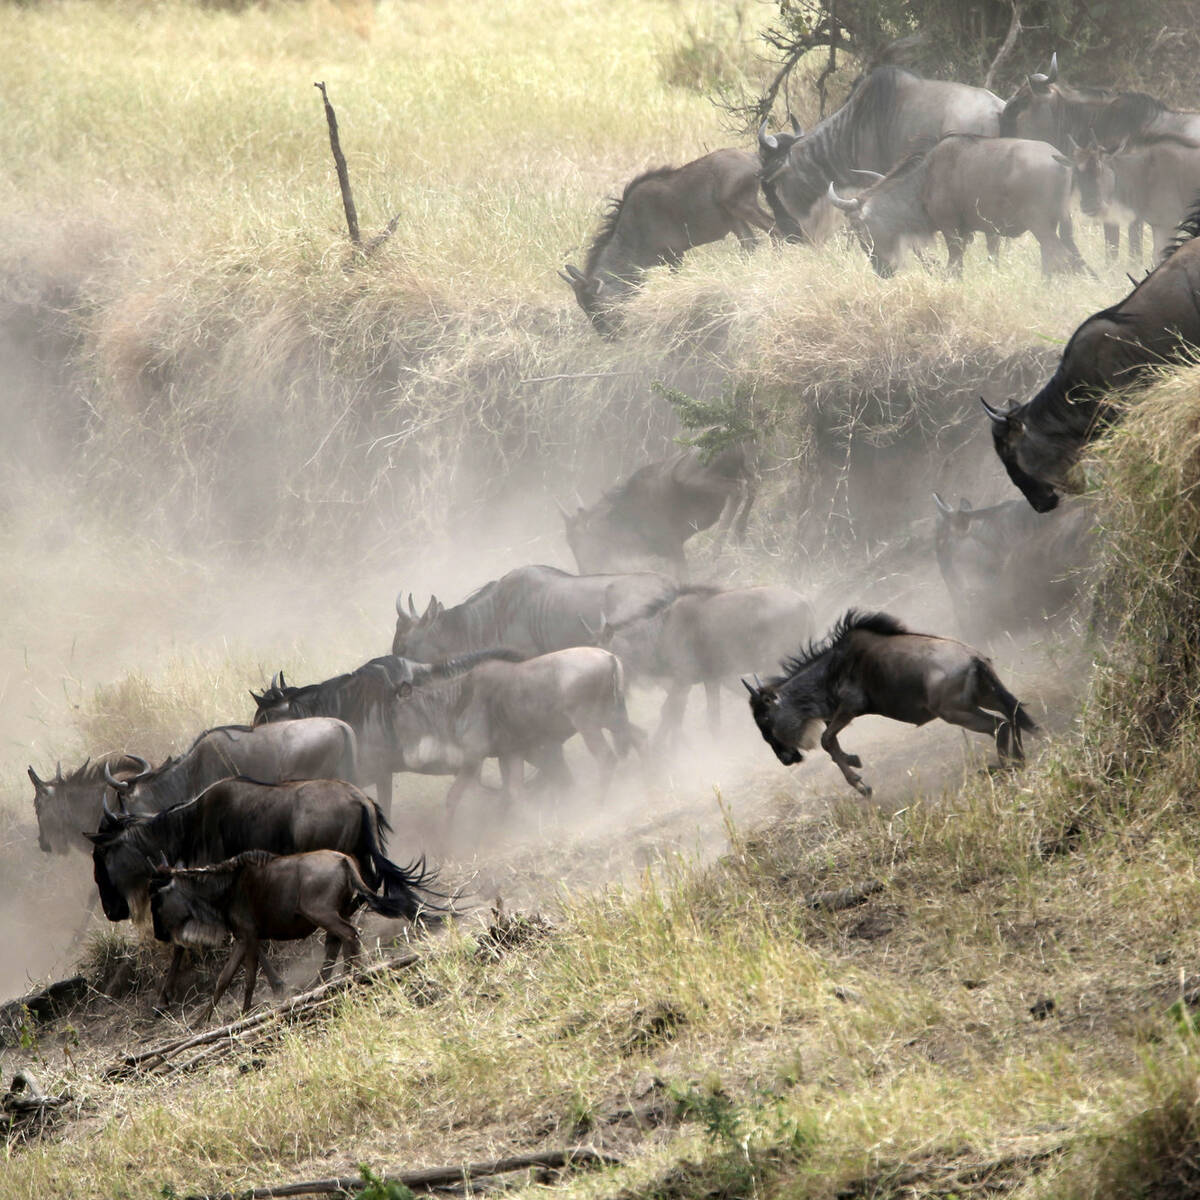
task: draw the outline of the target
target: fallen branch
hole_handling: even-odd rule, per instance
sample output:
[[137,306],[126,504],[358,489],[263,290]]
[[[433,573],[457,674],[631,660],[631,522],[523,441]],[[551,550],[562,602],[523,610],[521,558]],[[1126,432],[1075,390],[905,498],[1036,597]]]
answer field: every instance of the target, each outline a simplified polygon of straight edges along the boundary
[[[619,1165],[621,1160],[586,1147],[575,1147],[564,1150],[518,1155],[492,1161],[429,1169],[382,1177],[386,1183],[395,1183],[411,1189],[427,1190],[531,1168],[560,1169],[580,1166]],[[239,1200],[272,1200],[277,1197],[336,1194],[361,1191],[369,1184],[362,1176],[323,1179],[270,1186],[243,1191],[189,1195],[186,1200]]]
[[835,1194],[838,1200],[883,1200],[887,1197],[910,1194],[919,1188],[922,1196],[960,1196],[966,1191],[993,1194],[1014,1191],[1067,1150],[1067,1144],[1059,1144],[1052,1147],[1023,1153],[1018,1152],[991,1159],[982,1159],[954,1162],[935,1160],[919,1163],[898,1163],[869,1176],[856,1179],[841,1187]]
[[806,898],[806,906],[811,909],[817,909],[827,911],[840,911],[863,904],[871,896],[883,890],[885,885],[879,880],[870,880],[863,884],[836,890],[816,893]]
[[1021,17],[1023,0],[1010,0],[1012,15],[1010,25],[1005,38],[1001,46],[989,67],[982,86],[990,91],[993,87],[997,73],[1002,65],[1009,57],[1023,28]]
[[328,99],[324,81],[313,84],[321,93],[328,127],[332,152],[336,169],[351,242],[356,248],[361,248],[361,238],[356,209],[349,180],[348,169],[341,147],[336,116],[333,108]]
[[264,1028],[297,1019],[310,1019],[340,993],[355,985],[372,981],[410,966],[419,960],[420,955],[410,954],[399,958],[378,962],[299,994],[278,1005],[211,1030],[178,1039],[123,1058],[105,1070],[105,1078],[116,1078],[143,1071],[153,1071],[161,1068],[184,1051],[209,1046],[209,1051],[189,1058],[184,1066],[189,1068],[214,1051],[222,1052],[252,1044],[258,1037],[247,1040],[244,1035],[261,1033]]

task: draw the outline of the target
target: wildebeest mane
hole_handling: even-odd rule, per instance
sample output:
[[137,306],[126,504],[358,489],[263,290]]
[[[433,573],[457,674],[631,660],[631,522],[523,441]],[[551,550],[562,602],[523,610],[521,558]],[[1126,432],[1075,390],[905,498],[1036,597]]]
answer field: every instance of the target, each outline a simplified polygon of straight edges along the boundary
[[185,757],[193,752],[202,741],[211,734],[219,732],[239,732],[248,733],[253,731],[253,726],[241,724],[232,724],[208,728],[197,735],[188,749],[179,758]]
[[587,276],[591,276],[596,268],[601,252],[614,236],[625,204],[633,190],[648,180],[661,178],[674,172],[677,168],[669,165],[650,169],[635,177],[626,184],[620,197],[610,199],[608,207],[602,217],[601,224],[587,252],[583,272]]
[[90,784],[104,781],[104,771],[106,764],[111,771],[119,760],[132,757],[123,752],[111,752],[92,759],[85,760],[83,764],[67,774],[60,780],[47,781],[57,784]]
[[854,631],[863,630],[884,636],[892,636],[910,633],[902,622],[889,614],[881,612],[863,612],[852,607],[836,622],[828,634],[818,641],[811,642],[797,654],[784,660],[781,665],[785,674],[770,683],[776,685],[811,665],[822,656],[837,648]]
[[335,715],[352,725],[361,724],[390,702],[396,687],[407,679],[410,671],[409,660],[397,654],[377,657],[352,671],[315,684],[286,688],[282,693],[294,713],[305,716]]

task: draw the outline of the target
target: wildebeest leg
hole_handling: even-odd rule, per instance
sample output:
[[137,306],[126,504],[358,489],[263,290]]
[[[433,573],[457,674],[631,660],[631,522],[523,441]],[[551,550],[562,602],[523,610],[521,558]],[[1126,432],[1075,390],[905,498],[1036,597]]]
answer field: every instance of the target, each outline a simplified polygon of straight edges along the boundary
[[709,680],[704,683],[706,697],[708,725],[711,733],[715,735],[719,733],[721,721],[721,700],[720,696],[721,684],[719,680]]
[[448,832],[452,824],[456,809],[464,793],[473,781],[478,783],[482,762],[464,765],[456,776],[447,793],[445,804],[444,832]]
[[501,777],[503,801],[506,807],[511,805],[522,793],[524,788],[524,758],[521,753],[501,755],[498,760]]
[[676,740],[685,714],[691,686],[675,684],[669,689],[660,712],[660,721],[654,736],[655,747],[662,747]]
[[605,737],[602,729],[594,724],[589,723],[575,725],[589,751],[596,760],[600,770],[602,791],[606,791],[610,782],[618,760],[616,754]]
[[943,231],[943,235],[947,245],[948,255],[947,270],[953,275],[961,275],[963,268],[963,259],[965,251],[966,239],[962,234],[956,231],[950,232]]
[[[334,933],[331,929],[327,929],[324,944],[324,955],[321,967],[318,972],[318,981],[322,983],[327,982],[332,975],[337,956],[344,946],[340,937]],[[314,919],[310,915],[309,920]]]
[[1120,228],[1118,224],[1104,223],[1103,227],[1107,260],[1111,261],[1117,258],[1119,252]]
[[732,231],[739,242],[740,247],[743,252],[749,254],[756,249],[758,242],[757,235],[752,227],[743,221],[735,220],[732,224]]
[[173,954],[160,990],[158,1001],[159,1007],[165,1007],[170,1001],[186,951],[184,947],[177,945],[173,949]]
[[871,788],[863,783],[862,777],[852,768],[862,766],[859,756],[845,754],[836,737],[859,713],[839,710],[833,714],[821,736],[821,745],[839,768],[847,782],[865,797],[869,798],[872,793]]
[[242,963],[246,953],[246,943],[240,940],[235,943],[218,977],[211,1000],[204,1018],[205,1022],[212,1017],[221,998],[228,987],[237,969]]
[[257,940],[248,940],[244,963],[245,981],[242,1010],[243,1014],[247,1013],[250,1009],[257,980],[259,960],[259,944]]

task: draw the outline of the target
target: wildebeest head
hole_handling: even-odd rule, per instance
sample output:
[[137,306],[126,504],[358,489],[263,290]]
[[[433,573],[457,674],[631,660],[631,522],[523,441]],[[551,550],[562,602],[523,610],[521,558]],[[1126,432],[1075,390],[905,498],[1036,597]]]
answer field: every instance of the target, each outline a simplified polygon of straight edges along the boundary
[[174,760],[169,759],[156,771],[146,759],[130,754],[131,759],[139,765],[138,774],[123,778],[116,777],[106,763],[104,767],[103,774],[106,782],[113,790],[117,798],[119,810],[128,811],[135,807],[157,807],[138,802],[143,801],[144,785],[153,777],[157,776],[163,768],[173,765]]
[[80,831],[69,827],[67,806],[56,803],[56,790],[64,782],[61,765],[59,761],[53,780],[41,781],[31,764],[27,769],[27,773],[35,789],[34,800],[35,813],[38,824],[38,844],[41,851],[54,854],[66,854]]
[[413,648],[425,649],[423,645],[436,628],[446,608],[432,595],[424,613],[418,616],[411,591],[408,597],[408,612],[404,610],[403,593],[398,594],[396,600],[397,619],[392,648],[392,655],[422,658],[429,657]]
[[615,338],[621,329],[619,311],[614,303],[628,287],[614,286],[613,278],[599,275],[587,276],[574,264],[566,264],[565,270],[557,273],[572,289],[578,304],[588,317],[596,330],[604,339]]
[[1044,513],[1053,510],[1060,500],[1055,487],[1036,476],[1038,472],[1057,473],[1062,451],[1047,445],[1043,446],[1040,439],[1030,434],[1022,417],[1020,408],[1014,405],[1006,411],[995,409],[981,398],[981,402],[991,421],[994,448],[1011,480],[1037,512]]
[[[868,257],[874,271],[883,278],[889,278],[894,274],[903,250],[902,237],[884,221],[871,220],[870,195],[862,195],[846,198],[838,194],[831,180],[827,190],[827,197],[830,203],[844,214],[851,229]],[[857,172],[862,175],[872,177],[876,183],[884,177],[874,172]]]
[[767,132],[769,117],[764,118],[758,129],[758,147],[760,166],[760,173],[763,179],[769,182],[776,172],[781,169],[793,145],[804,137],[804,132],[793,114],[791,118],[792,132],[781,131],[771,134]]
[[1054,52],[1047,72],[1028,75],[1024,83],[1007,103],[1001,115],[999,131],[1001,137],[1017,137],[1048,142],[1053,145],[1060,145],[1063,117],[1064,100],[1057,86],[1058,74],[1057,56]]
[[1125,141],[1111,152],[1098,144],[1094,139],[1086,146],[1080,147],[1071,140],[1071,159],[1075,180],[1079,188],[1081,208],[1086,216],[1104,219],[1115,201],[1116,177],[1112,162],[1113,155],[1123,152]]
[[135,912],[141,920],[147,913],[149,880],[154,871],[145,854],[129,837],[129,832],[149,819],[143,816],[114,813],[106,804],[99,831],[87,836],[93,844],[94,877],[106,917],[113,922],[129,919]]
[[291,720],[302,714],[293,711],[293,700],[300,689],[288,686],[282,670],[272,677],[271,684],[260,693],[249,691],[256,704],[256,711],[251,723],[254,728],[275,721]]
[[764,685],[756,676],[753,684],[744,678],[742,681],[750,695],[750,706],[753,718],[763,737],[783,765],[792,766],[804,761],[804,751],[814,748],[818,743],[818,733],[823,723],[819,710],[814,705],[809,712],[802,698],[788,697],[785,705],[776,680]]
[[233,878],[229,873],[211,872],[204,869],[172,871],[162,864],[150,884],[150,909],[154,935],[157,940],[193,949],[222,947],[228,941],[229,933],[219,909],[220,900],[229,890]]

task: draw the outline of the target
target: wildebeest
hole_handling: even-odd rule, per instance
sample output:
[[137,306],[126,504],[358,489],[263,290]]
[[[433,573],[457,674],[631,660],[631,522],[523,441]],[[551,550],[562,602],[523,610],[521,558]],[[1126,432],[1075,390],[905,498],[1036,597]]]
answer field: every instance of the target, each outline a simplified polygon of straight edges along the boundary
[[1002,684],[989,659],[964,643],[933,635],[911,633],[896,619],[884,613],[864,614],[851,609],[837,622],[828,637],[781,664],[785,673],[762,684],[746,682],[752,714],[764,739],[786,767],[803,761],[803,751],[814,748],[821,723],[825,724],[818,741],[840,769],[847,782],[866,797],[872,793],[855,769],[863,766],[858,756],[844,752],[837,735],[858,716],[877,715],[919,726],[936,719],[994,736],[1002,764],[1023,761],[1021,733],[1039,731],[1020,703]]
[[958,83],[925,79],[902,67],[885,66],[876,68],[860,82],[844,105],[805,136],[758,133],[764,189],[779,223],[808,221],[814,206],[826,195],[830,180],[842,188],[861,185],[857,171],[885,174],[920,146],[952,133],[997,136],[1003,102],[988,90]]
[[99,828],[107,783],[106,772],[119,780],[127,779],[145,770],[145,760],[137,756],[116,752],[85,761],[83,765],[64,776],[60,762],[52,778],[43,781],[29,765],[27,773],[35,789],[34,804],[38,827],[38,847],[45,853],[64,855],[75,849],[89,854],[92,850],[86,834]]
[[1077,490],[1070,477],[1086,444],[1116,417],[1118,410],[1104,398],[1110,390],[1134,385],[1149,368],[1179,360],[1186,347],[1200,344],[1200,205],[1180,225],[1179,238],[1167,251],[1162,262],[1119,303],[1088,318],[1073,333],[1049,382],[1027,403],[1000,411],[983,402],[992,424],[993,445],[1009,476],[1037,512],[1049,512],[1059,501],[1058,489]]
[[[1030,75],[1004,107],[999,130],[1001,136],[1029,138],[1049,142],[1064,154],[1072,152],[1072,143],[1083,146],[1094,141],[1111,149],[1128,137],[1173,134],[1200,141],[1200,112],[1171,109],[1155,98],[1143,93],[1115,92],[1110,89],[1071,85],[1059,81],[1056,54],[1047,73]],[[1141,260],[1141,223],[1135,219],[1129,226],[1129,250],[1132,257]],[[1119,225],[1105,222],[1105,238],[1110,255],[1115,255],[1119,247]]]
[[491,647],[504,647],[522,657],[530,657],[573,646],[593,644],[605,612],[625,615],[674,590],[676,582],[663,574],[641,573],[577,575],[546,565],[531,565],[515,569],[481,587],[461,603],[448,609],[434,597],[419,617],[410,593],[407,613],[401,596],[397,597],[393,653],[429,663]]
[[756,492],[753,467],[744,443],[723,448],[707,460],[697,448],[688,448],[667,459],[647,464],[607,491],[590,509],[580,505],[574,515],[562,508],[568,542],[582,574],[643,569],[647,563],[665,560],[682,576],[687,570],[684,543],[696,533],[717,524],[720,537],[732,526],[739,541],[743,539]]
[[891,275],[907,242],[941,234],[947,243],[950,271],[961,272],[964,248],[974,232],[984,232],[994,253],[995,239],[1032,232],[1040,245],[1043,273],[1083,269],[1083,261],[1069,232],[1060,237],[1060,225],[1068,220],[1072,183],[1072,163],[1046,142],[951,134],[924,152],[916,152],[853,199],[843,199],[829,182],[830,201],[848,214],[878,274]]
[[1150,225],[1153,237],[1153,250],[1156,261],[1166,248],[1176,227],[1185,217],[1200,193],[1200,143],[1174,134],[1162,134],[1123,141],[1111,152],[1095,143],[1072,150],[1083,213],[1113,225],[1118,217]]
[[[583,646],[563,649],[520,662],[486,661],[451,679],[414,686],[406,682],[397,688],[396,735],[404,770],[456,774],[446,798],[446,826],[450,824],[458,803],[468,786],[477,782],[485,759],[498,758],[505,801],[510,801],[521,790],[524,760],[538,761],[548,770],[565,771],[560,746],[578,732],[608,780],[617,759],[642,739],[629,721],[625,704],[623,670],[618,659],[606,650]],[[603,734],[608,729],[618,749],[615,755]]]
[[[325,954],[318,978],[323,982],[330,977],[340,949],[348,971],[361,954],[359,935],[349,919],[362,905],[389,919],[407,915],[404,902],[378,896],[367,887],[354,860],[339,851],[319,850],[283,856],[252,849],[213,866],[167,870],[152,882],[150,905],[155,938],[188,949],[224,946],[231,934],[235,943],[219,975],[205,1018],[211,1016],[240,964],[246,969],[242,1012],[250,1010],[259,966],[260,941],[297,940],[310,936],[318,928],[326,931]],[[278,978],[267,972],[276,991]]]
[[324,716],[268,730],[239,725],[216,727],[197,735],[188,751],[153,768],[143,759],[140,773],[123,779],[106,772],[106,780],[116,791],[124,808],[132,812],[157,812],[190,799],[221,778],[243,775],[268,783],[293,780],[343,778],[354,782],[357,774],[355,733],[347,723]]
[[356,783],[375,786],[377,800],[386,820],[391,817],[392,773],[405,769],[398,753],[395,730],[396,687],[401,683],[446,676],[469,669],[477,661],[504,651],[486,650],[431,666],[396,655],[378,657],[349,672],[315,684],[296,687],[288,685],[281,671],[262,693],[250,692],[257,705],[252,724],[257,732],[266,732],[266,726],[280,733],[308,719],[333,718],[352,729],[358,741]]
[[983,508],[972,508],[965,499],[954,509],[936,494],[935,556],[962,634],[970,641],[986,643],[1000,633],[1015,633],[1039,627],[1070,609],[1078,598],[1082,574],[1091,558],[1094,517],[1091,506],[1082,501],[1062,506],[1051,514],[1036,514],[1024,500],[1014,500]]
[[758,202],[759,166],[754,155],[738,149],[720,149],[679,167],[664,167],[641,174],[627,184],[620,199],[613,202],[585,258],[583,271],[570,263],[560,275],[572,289],[581,308],[604,337],[612,336],[620,326],[614,306],[636,287],[644,270],[661,264],[676,268],[690,248],[721,240],[732,232],[747,249],[755,244],[755,231],[769,232],[774,224],[771,215]]
[[655,740],[664,740],[679,732],[692,686],[704,685],[710,728],[716,733],[720,717],[720,687],[735,687],[740,675],[769,669],[795,646],[811,640],[815,632],[811,607],[799,594],[785,587],[765,586],[728,589],[692,585],[613,625],[606,620],[600,641],[619,657],[630,679],[643,678],[661,681],[667,689]]
[[404,907],[405,915],[415,916],[422,902],[421,891],[432,877],[419,864],[402,869],[385,856],[388,824],[377,806],[351,783],[341,780],[309,780],[267,784],[243,778],[228,778],[211,785],[196,798],[153,815],[105,813],[98,833],[89,836],[93,844],[94,875],[105,913],[112,922],[147,913],[149,882],[162,859],[175,866],[207,866],[251,849],[287,854],[319,849],[336,849],[353,856],[370,888],[383,884],[384,894]]

